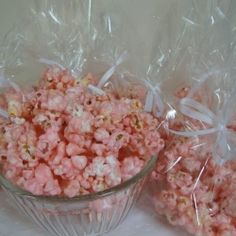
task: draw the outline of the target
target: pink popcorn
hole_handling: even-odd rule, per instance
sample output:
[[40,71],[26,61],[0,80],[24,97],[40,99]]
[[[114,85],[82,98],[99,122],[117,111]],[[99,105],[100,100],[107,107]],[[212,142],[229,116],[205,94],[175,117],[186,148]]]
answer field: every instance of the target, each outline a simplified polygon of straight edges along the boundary
[[145,136],[145,145],[147,148],[147,149],[151,150],[151,153],[159,153],[164,147],[164,140],[160,139],[160,135],[158,131],[157,130],[153,130],[148,132],[147,132]]
[[109,155],[105,157],[106,161],[106,163],[110,165],[111,167],[115,167],[120,166],[120,163],[117,158],[113,155]]
[[95,140],[96,138],[96,141],[100,142],[107,143],[110,136],[109,132],[107,130],[103,128],[100,128],[96,130],[94,134]]
[[104,190],[107,189],[107,185],[106,184],[103,180],[104,179],[98,180],[100,179],[95,179],[92,184],[92,188],[94,192],[99,192]]
[[114,150],[116,152],[117,150],[118,152],[121,147],[125,147],[129,142],[129,134],[127,132],[121,131],[117,130],[119,131],[117,131],[112,134],[108,143],[108,146]]
[[105,116],[111,116],[111,114],[115,108],[113,103],[108,101],[105,101],[101,103],[100,106],[100,110],[99,108],[100,112],[100,115]]
[[108,186],[112,187],[117,185],[121,183],[122,181],[122,176],[123,178],[120,168],[117,166],[110,169],[112,170],[105,176],[105,181]]
[[73,101],[73,104],[71,111],[68,111],[69,114],[71,114],[76,117],[82,117],[84,113],[84,110],[82,105],[76,104],[74,102],[76,101]]
[[13,142],[14,143],[18,141],[18,140],[25,131],[24,126],[22,125],[18,126],[20,125],[11,124],[6,127],[4,127],[4,133],[3,135],[5,142],[9,143]]
[[85,168],[87,164],[87,157],[85,156],[72,156],[71,159],[73,166],[79,170],[81,170]]
[[90,95],[89,95],[87,96],[86,96],[83,102],[83,104],[85,109],[90,112],[94,112],[94,107],[96,107],[96,98]]
[[83,117],[74,117],[69,121],[68,126],[68,132],[70,132],[72,133],[76,131],[76,132],[81,133],[91,132],[92,118],[90,114],[89,113],[85,113],[81,116]]
[[[175,135],[170,132],[165,137],[165,146],[164,151],[160,153],[155,171],[152,175],[154,184],[152,187],[154,191],[153,196],[154,205],[158,213],[165,216],[170,223],[174,225],[181,226],[191,234],[201,236],[213,236],[234,235],[236,231],[236,219],[234,203],[236,194],[235,191],[236,185],[235,164],[235,160],[228,161],[222,165],[217,164],[213,157],[212,150],[212,146],[207,147],[207,137],[201,136],[188,138],[180,135]],[[174,130],[183,130],[186,124],[192,129],[198,127],[202,128],[202,126],[190,119],[185,119],[184,122],[174,121],[170,121],[170,128]],[[136,136],[133,140],[134,145],[140,141]],[[178,95],[183,97],[183,94]]]
[[94,143],[93,145],[92,143],[91,150],[91,151],[95,153],[96,155],[100,156],[104,155],[107,149],[107,146],[106,146],[102,144]]
[[75,79],[71,75],[67,70],[62,70],[58,67],[55,66],[48,69],[44,75],[40,83],[40,87],[46,89],[55,89],[63,91],[66,89],[71,87],[75,85],[76,83]]
[[34,174],[33,170],[23,170],[22,173],[22,177],[23,175],[24,179],[32,179],[34,175]]
[[12,165],[12,164],[7,162],[7,163],[4,164],[4,167],[3,172],[6,178],[12,181],[16,181],[14,180],[17,179],[17,178],[20,174],[21,176],[22,170],[21,168],[16,166],[17,165]]
[[177,194],[176,196],[175,192],[167,191],[162,191],[161,194],[160,199],[162,199],[165,204],[169,206],[168,207],[169,209],[173,209],[174,210],[177,204],[177,199],[178,201]]
[[[68,105],[66,109],[71,108],[70,104],[71,105],[74,107],[81,106],[82,108],[84,107],[80,105],[82,104],[76,103],[74,102],[77,101],[81,101],[81,97],[84,98],[85,94],[85,88],[78,85],[76,85],[74,86],[69,88],[65,91],[66,97],[65,97],[67,100],[69,105]],[[69,110],[67,111],[71,112],[71,110]],[[72,113],[68,113],[70,114]]]
[[42,184],[39,183],[36,178],[34,178],[32,179],[27,180],[24,182],[24,186],[25,190],[26,190],[34,194],[35,195],[43,195],[43,188]]
[[127,180],[128,179],[140,172],[144,164],[144,161],[139,159],[138,157],[129,157],[124,159],[121,166],[121,170],[123,178]]
[[77,196],[75,195],[79,195],[80,188],[80,184],[78,180],[74,179],[76,180],[73,180],[69,181],[69,183],[65,189],[64,190],[64,194],[69,197],[71,198]]
[[170,172],[167,173],[167,181],[171,183],[173,183],[178,187],[180,188],[184,186],[188,186],[192,184],[193,183],[192,176],[188,173],[181,171],[179,171],[173,174]]
[[45,130],[46,130],[50,127],[53,126],[58,129],[62,128],[63,124],[63,115],[62,117],[61,113],[53,111],[46,111],[42,114],[41,110],[38,114],[37,112],[33,120],[33,122],[35,125],[39,125],[41,127]]
[[[122,100],[120,101],[116,103],[115,103],[110,115],[111,115],[111,119],[112,119],[114,123],[118,123],[119,122],[131,112],[132,105],[129,100]],[[135,108],[137,107],[132,107]],[[134,103],[135,105],[135,102]]]
[[36,195],[73,197],[101,191],[120,184],[139,173],[152,155],[157,155],[164,146],[161,138],[156,128],[161,122],[154,116],[143,111],[143,105],[140,100],[121,96],[112,88],[104,90],[104,94],[98,95],[89,85],[96,86],[98,79],[90,74],[79,82],[66,70],[53,66],[45,72],[38,86],[18,92],[10,90],[0,95],[2,107],[9,110],[10,120],[0,119],[2,127],[0,134],[0,163],[2,167],[4,176],[18,186]]
[[36,147],[35,155],[40,158],[47,159],[49,158],[51,154],[53,149],[57,146],[60,141],[60,139],[58,133],[56,129],[52,127],[52,128],[47,129],[46,133],[40,136],[38,141]]
[[18,117],[21,116],[22,110],[22,106],[20,101],[14,100],[10,100],[8,103],[8,110],[7,110],[10,116],[14,116]]
[[70,180],[74,178],[76,174],[76,173],[72,164],[72,162],[70,158],[68,158],[64,157],[59,165],[54,165],[50,167],[53,169],[54,176],[59,176],[63,179],[68,179]]
[[235,204],[236,196],[236,192],[230,194],[227,198],[222,201],[221,207],[225,213],[226,215],[236,218],[236,208]]
[[80,180],[80,184],[82,188],[87,189],[91,189],[91,183],[86,179],[82,177]]
[[53,157],[51,162],[49,161],[50,164],[56,165],[60,164],[62,160],[65,156],[66,155],[65,148],[66,150],[66,146],[65,142],[59,142],[57,148],[57,152],[55,156]]
[[35,172],[35,178],[39,184],[44,185],[49,181],[53,179],[53,177],[52,173],[50,169],[47,165],[43,164],[40,164],[36,167]]
[[8,147],[6,155],[7,157],[7,162],[13,166],[21,168],[24,166],[23,160],[20,158],[18,152],[17,154],[17,149],[14,145],[10,144],[8,144],[7,149]]
[[61,164],[63,168],[64,176],[65,174],[66,178],[70,179],[72,177],[74,177],[73,169],[74,170],[71,158],[66,158],[66,157],[62,159]]
[[91,170],[90,173],[91,176],[95,176],[102,177],[108,174],[110,171],[111,170],[109,165],[105,163],[105,158],[101,157],[95,157],[92,161],[92,163],[90,165]]
[[65,109],[67,104],[66,103],[64,99],[64,96],[62,92],[55,90],[49,90],[47,97],[45,101],[41,102],[41,107],[44,109],[55,111],[61,112]]
[[178,196],[178,199],[176,195],[177,203],[177,205],[176,203],[178,211],[184,213],[184,212],[192,207],[192,201],[187,197],[183,195],[182,196]]
[[83,147],[85,144],[85,137],[79,134],[74,133],[70,133],[67,128],[67,126],[64,131],[64,136],[66,140],[70,143],[76,144],[78,147],[82,148],[83,151]]
[[197,160],[194,162],[193,163],[192,158],[184,158],[182,161],[183,166],[190,172],[199,171],[200,171],[201,163],[201,161]]
[[150,129],[153,128],[151,129],[156,130],[156,127],[158,127],[159,123],[157,119],[153,119],[153,118],[152,114],[142,112],[141,114],[140,112],[140,117],[143,121],[144,120],[145,123],[143,124],[146,126]]
[[[54,179],[55,180],[49,180],[46,184],[44,188],[44,194],[47,195],[51,196],[60,195],[62,191],[59,185],[59,184],[58,180]],[[34,193],[33,191],[32,193]]]
[[69,143],[66,147],[66,151],[67,155],[72,156],[73,156],[81,153],[85,150],[82,148],[78,145],[73,143]]

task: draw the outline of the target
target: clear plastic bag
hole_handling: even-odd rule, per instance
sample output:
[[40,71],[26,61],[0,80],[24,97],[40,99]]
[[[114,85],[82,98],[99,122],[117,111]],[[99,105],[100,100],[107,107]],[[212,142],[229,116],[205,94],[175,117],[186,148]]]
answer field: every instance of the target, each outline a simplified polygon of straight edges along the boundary
[[[95,73],[104,72],[108,66],[112,66],[120,55],[124,50],[124,46],[120,43],[122,36],[122,29],[118,22],[113,22],[112,16],[106,13],[100,16],[97,16],[96,4],[94,4],[90,1],[85,2],[81,1],[39,1],[35,1],[36,6],[32,8],[32,14],[27,18],[14,29],[7,34],[2,42],[1,49],[1,66],[8,77],[12,76],[18,83],[22,83],[27,80],[27,82],[35,82],[33,77],[38,77],[31,73],[36,73],[40,71],[45,64],[57,64],[72,71],[79,77],[87,73],[91,65],[95,64],[94,68]],[[118,39],[119,34],[120,40]]]
[[[0,84],[4,94],[0,94],[1,110],[1,133],[3,140],[0,145],[0,181],[3,188],[24,213],[55,235],[102,234],[114,228],[122,221],[138,198],[148,175],[155,165],[156,157],[146,151],[146,147],[138,145],[143,154],[136,155],[138,151],[133,147],[141,141],[152,150],[164,147],[158,131],[154,127],[159,121],[144,111],[141,102],[145,103],[146,94],[149,89],[141,75],[130,51],[140,43],[137,38],[134,44],[129,41],[133,31],[124,14],[100,9],[100,2],[69,0],[36,0],[30,16],[15,29],[7,34],[0,46]],[[125,141],[126,148],[121,149],[121,140]],[[128,133],[136,133],[131,144],[131,137]],[[118,175],[125,172],[124,181]],[[153,126],[148,137],[148,126]],[[126,120],[126,110],[131,114]],[[118,161],[126,163],[123,167]],[[148,157],[141,160],[142,155]],[[141,112],[136,116],[135,111]],[[127,128],[131,124],[134,128]],[[124,120],[124,125],[119,122]],[[119,132],[124,129],[124,134]],[[124,103],[119,104],[118,100]]]
[[[133,154],[132,159],[126,161],[127,165],[134,160],[134,167],[143,167],[157,153],[163,146],[163,141],[154,126],[160,121],[147,112],[143,107],[148,89],[142,76],[137,69],[136,60],[132,54],[139,43],[138,39],[132,44],[130,40],[133,30],[127,21],[124,27],[125,14],[118,14],[114,11],[99,9],[101,4],[90,1],[79,1],[75,0],[65,1],[44,0],[40,2],[35,1],[35,5],[32,9],[32,15],[7,35],[1,44],[0,57],[0,66],[1,72],[0,81],[3,92],[0,96],[1,107],[0,112],[1,117],[0,121],[3,140],[1,144],[1,174],[17,186],[35,195],[60,195],[72,198],[81,195],[104,191],[122,183],[130,178],[132,174],[124,174],[124,181],[117,177],[122,172],[119,160],[123,162]],[[50,187],[40,177],[44,170],[51,178]],[[106,175],[115,176],[117,182],[107,180]],[[116,165],[109,160],[115,156]],[[104,173],[97,173],[101,165]],[[116,145],[122,140],[127,140],[121,145]],[[111,138],[115,131],[113,144]],[[125,129],[125,135],[119,133]],[[86,183],[83,178],[90,179]],[[84,162],[81,167],[80,161]],[[149,126],[151,128],[148,136]],[[139,144],[145,142],[144,146]],[[41,174],[37,174],[38,169]]]
[[[171,224],[182,227],[192,234],[208,236],[225,235],[235,235],[236,229],[235,221],[236,217],[234,200],[236,191],[235,178],[235,144],[236,140],[235,125],[235,70],[234,66],[235,58],[235,43],[234,22],[231,14],[235,8],[235,3],[228,1],[221,2],[212,0],[213,1],[193,1],[193,7],[188,16],[180,16],[184,26],[175,36],[174,40],[179,39],[178,44],[173,44],[165,50],[162,57],[165,63],[162,67],[158,63],[151,65],[154,72],[158,67],[158,75],[164,75],[165,79],[160,85],[164,100],[167,105],[165,116],[164,126],[166,133],[165,148],[158,160],[156,171],[153,175],[155,180],[152,187],[154,191],[154,203],[159,214],[165,215]],[[167,21],[171,26],[176,22]],[[156,58],[160,58],[160,50],[159,50]]]

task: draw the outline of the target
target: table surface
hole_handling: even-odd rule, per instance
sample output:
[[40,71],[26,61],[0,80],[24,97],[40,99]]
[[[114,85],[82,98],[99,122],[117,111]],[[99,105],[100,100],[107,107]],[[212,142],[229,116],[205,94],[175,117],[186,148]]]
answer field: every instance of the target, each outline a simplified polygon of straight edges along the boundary
[[[176,230],[166,224],[161,222],[157,217],[155,212],[153,212],[152,207],[145,197],[140,199],[137,205],[128,216],[126,220],[115,230],[107,234],[109,236],[118,236],[122,235],[131,236],[151,236],[155,235],[166,236],[173,236],[184,235],[184,233]],[[40,228],[35,224],[22,215],[13,207],[0,189],[0,236],[49,236],[49,234]],[[18,19],[26,14],[32,1],[28,0],[22,0],[18,1],[14,0],[0,0],[0,37],[10,30],[14,24],[18,21]]]

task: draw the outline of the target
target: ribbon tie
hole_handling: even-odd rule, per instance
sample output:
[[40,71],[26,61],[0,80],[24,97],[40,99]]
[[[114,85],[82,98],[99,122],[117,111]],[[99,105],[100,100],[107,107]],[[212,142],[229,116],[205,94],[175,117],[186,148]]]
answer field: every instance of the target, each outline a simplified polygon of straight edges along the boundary
[[145,85],[146,84],[148,88],[148,92],[147,93],[145,102],[144,109],[146,112],[153,112],[157,117],[161,117],[163,115],[164,111],[164,104],[161,98],[160,94],[160,90],[158,86],[153,86],[147,81],[145,81]]
[[55,65],[59,67],[60,69],[64,70],[65,68],[65,67],[55,61],[49,59],[43,58],[39,58],[38,61],[43,64],[50,65]]
[[116,69],[127,57],[127,51],[124,51],[118,58],[112,67],[109,68],[101,78],[98,83],[97,86],[92,85],[88,85],[88,88],[95,94],[99,95],[103,95],[107,94],[102,89],[109,80],[114,73]]
[[232,102],[235,96],[232,97],[223,105],[221,110],[216,114],[207,107],[191,98],[194,93],[210,78],[219,76],[226,72],[222,70],[213,69],[205,73],[201,76],[199,81],[192,89],[189,94],[189,96],[180,100],[179,107],[180,112],[187,117],[204,123],[209,126],[204,129],[197,130],[191,131],[178,131],[171,129],[167,128],[171,133],[187,137],[202,136],[211,134],[215,134],[217,135],[215,144],[212,149],[213,157],[218,164],[223,164],[232,155],[236,156],[236,133],[232,130],[228,128],[229,116],[232,111],[232,107],[230,106],[230,102]]
[[112,67],[108,69],[104,75],[103,75],[98,84],[97,87],[101,89],[104,86],[114,73],[116,69],[127,57],[127,51],[124,51],[118,58]]
[[217,136],[215,144],[212,151],[215,159],[219,164],[223,164],[232,154],[236,156],[236,148],[232,142],[234,139],[236,144],[236,133],[232,130],[228,128],[229,114],[233,109],[229,106],[229,100],[224,104],[221,110],[219,110],[216,114],[207,107],[191,98],[187,97],[180,100],[179,107],[180,112],[187,117],[204,123],[208,125],[208,127],[204,129],[197,130],[191,131],[178,131],[171,129],[167,128],[171,133],[187,137],[202,136],[212,134],[216,134]]

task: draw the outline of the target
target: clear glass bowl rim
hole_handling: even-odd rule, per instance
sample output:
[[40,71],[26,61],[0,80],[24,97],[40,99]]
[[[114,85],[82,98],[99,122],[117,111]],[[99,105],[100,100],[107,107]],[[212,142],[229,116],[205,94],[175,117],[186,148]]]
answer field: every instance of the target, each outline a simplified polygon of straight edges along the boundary
[[27,191],[21,189],[15,186],[9,181],[0,173],[0,185],[1,185],[9,191],[15,195],[16,195],[37,200],[51,201],[62,202],[75,202],[90,201],[109,196],[115,193],[120,192],[126,189],[148,175],[154,167],[155,164],[157,159],[157,156],[152,156],[148,161],[142,170],[137,174],[131,178],[124,182],[111,188],[101,191],[94,193],[78,196],[72,198],[61,196],[63,197],[55,196],[48,196],[34,195]]

